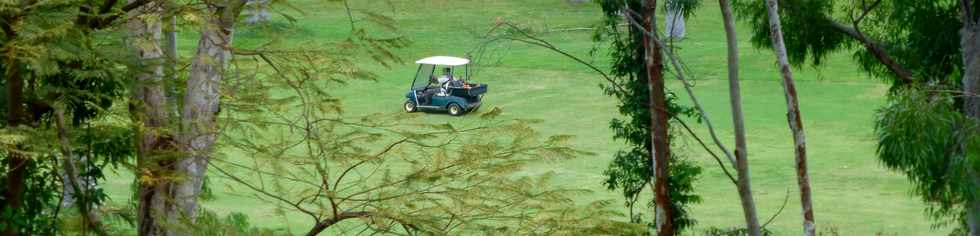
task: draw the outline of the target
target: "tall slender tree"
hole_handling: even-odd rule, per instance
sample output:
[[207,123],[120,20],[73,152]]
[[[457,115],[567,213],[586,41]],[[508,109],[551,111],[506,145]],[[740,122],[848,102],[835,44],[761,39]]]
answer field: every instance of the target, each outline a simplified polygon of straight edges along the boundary
[[719,0],[719,5],[721,9],[726,36],[728,57],[728,71],[730,103],[732,114],[733,124],[735,136],[735,168],[737,172],[737,186],[744,214],[747,232],[752,236],[757,236],[761,235],[761,229],[751,188],[751,181],[748,161],[747,144],[745,135],[744,120],[741,104],[741,93],[739,81],[739,59],[738,44],[732,7],[728,0]]
[[197,202],[201,192],[205,174],[218,131],[217,116],[220,111],[220,95],[219,88],[225,76],[225,68],[231,58],[232,41],[235,30],[235,23],[245,4],[246,0],[216,0],[208,2],[206,23],[202,27],[202,33],[188,79],[181,120],[180,151],[186,156],[178,160],[176,167],[177,172],[185,175],[184,181],[178,182],[173,190],[176,204],[168,217],[172,220],[185,217],[193,219],[197,209]]
[[[648,81],[650,104],[649,113],[650,111],[651,159],[653,164],[654,190],[656,225],[658,236],[675,235],[673,220],[673,209],[668,192],[669,161],[670,153],[669,148],[667,103],[664,83],[663,48],[658,44],[653,42],[653,38],[648,35],[644,35],[643,44],[645,51],[645,63]],[[656,0],[646,0],[641,12],[645,30],[649,32],[657,32],[656,10],[658,5]]]
[[805,236],[815,236],[815,224],[807,164],[806,141],[802,121],[802,115],[799,108],[799,101],[793,74],[790,66],[784,41],[778,8],[778,0],[767,0],[767,6],[771,39],[773,44],[772,46],[782,75],[782,83],[786,100],[788,124],[793,136],[798,186],[800,193],[801,204],[803,220],[803,231]]
[[130,110],[136,135],[137,151],[137,169],[139,186],[137,191],[138,213],[138,234],[143,235],[166,235],[165,227],[168,223],[159,219],[166,214],[166,206],[171,200],[168,195],[170,182],[154,180],[150,178],[165,179],[164,176],[174,176],[173,159],[175,143],[171,131],[172,127],[163,77],[163,64],[165,60],[161,46],[163,6],[159,4],[148,4],[137,9],[128,19],[127,28],[130,36],[127,40],[139,62],[133,68],[134,83],[131,89]]

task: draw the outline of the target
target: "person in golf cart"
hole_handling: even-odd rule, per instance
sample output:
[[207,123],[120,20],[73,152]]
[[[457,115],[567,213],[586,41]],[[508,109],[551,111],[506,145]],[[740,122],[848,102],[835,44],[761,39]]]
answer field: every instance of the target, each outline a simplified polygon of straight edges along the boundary
[[[461,115],[469,111],[477,110],[480,106],[483,94],[486,93],[487,88],[486,84],[471,84],[467,83],[469,76],[469,59],[441,56],[422,58],[416,62],[420,66],[413,81],[411,88],[405,96],[407,98],[404,109],[408,112],[414,112],[418,109],[439,110],[449,111],[450,115]],[[462,68],[463,76],[454,76],[455,68]],[[437,73],[440,69],[444,73]],[[439,74],[438,78],[435,74]]]
[[452,76],[452,72],[451,68],[447,67],[443,69],[443,75],[438,78],[437,81],[439,84],[440,89],[439,94],[440,96],[444,96],[446,95],[451,82],[452,82],[457,79]]

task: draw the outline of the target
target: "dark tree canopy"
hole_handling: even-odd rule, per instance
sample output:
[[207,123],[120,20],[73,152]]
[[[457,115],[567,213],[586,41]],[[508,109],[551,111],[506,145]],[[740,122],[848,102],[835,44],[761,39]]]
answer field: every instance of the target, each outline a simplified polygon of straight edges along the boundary
[[[909,71],[917,82],[937,82],[949,85],[959,84],[962,64],[959,46],[959,30],[962,24],[960,18],[957,1],[914,0],[876,1],[857,1],[855,5],[851,5],[852,1],[818,0],[780,0],[779,5],[786,46],[791,63],[797,66],[808,64],[819,66],[828,55],[836,52],[853,51],[854,57],[862,69],[876,77],[893,81],[897,84],[905,84],[863,44],[868,43],[879,46],[899,64]],[[771,48],[766,8],[763,1],[735,0],[736,10],[740,18],[750,23],[752,27],[752,41],[755,47]]]

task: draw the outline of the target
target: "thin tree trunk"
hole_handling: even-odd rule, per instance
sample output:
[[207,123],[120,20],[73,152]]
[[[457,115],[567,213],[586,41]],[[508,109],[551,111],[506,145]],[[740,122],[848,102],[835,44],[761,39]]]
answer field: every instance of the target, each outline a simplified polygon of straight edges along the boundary
[[[666,108],[666,98],[664,86],[662,48],[652,41],[651,37],[645,35],[643,44],[646,52],[645,59],[649,90],[649,96],[651,103],[649,111],[650,112],[651,156],[653,165],[654,183],[655,211],[658,236],[670,236],[675,234],[672,206],[668,192],[668,184],[669,168],[668,164],[669,152],[668,127],[668,116]],[[656,0],[647,0],[643,11],[644,25],[649,32],[656,32]]]
[[749,167],[747,157],[747,148],[744,125],[744,119],[741,106],[741,100],[738,69],[738,49],[734,19],[730,3],[726,0],[719,0],[719,4],[722,12],[727,41],[728,55],[728,72],[730,91],[730,103],[732,111],[736,146],[735,150],[737,177],[737,187],[745,217],[746,224],[746,228],[750,236],[757,236],[761,235],[761,231],[756,209],[751,189]]
[[179,72],[177,67],[179,59],[177,48],[177,15],[169,17],[169,27],[166,27],[165,32],[165,47],[164,51],[167,58],[167,77],[170,81],[167,83],[167,102],[169,103],[172,114],[172,117],[179,117],[178,96],[178,91],[176,88]]
[[800,192],[803,222],[803,230],[805,236],[815,236],[815,221],[812,207],[811,192],[807,165],[806,144],[804,129],[802,123],[802,117],[798,102],[798,96],[792,72],[788,60],[787,52],[785,47],[778,8],[778,4],[776,0],[767,0],[770,32],[774,50],[782,75],[782,82],[787,108],[787,116],[789,127],[793,134],[797,174],[798,186]]
[[197,209],[197,201],[200,195],[211,151],[216,140],[218,131],[217,118],[219,110],[219,88],[224,76],[224,68],[230,58],[235,21],[245,3],[245,0],[227,0],[213,3],[209,7],[208,21],[203,27],[196,54],[187,83],[184,105],[181,120],[181,152],[186,156],[180,159],[177,164],[177,172],[182,174],[185,178],[180,182],[176,183],[173,189],[175,205],[168,217],[170,221],[177,222],[181,219],[188,219],[193,222]]
[[90,206],[88,203],[88,195],[82,186],[75,161],[78,159],[71,147],[71,143],[67,131],[64,115],[62,108],[55,109],[57,131],[62,150],[63,157],[62,164],[66,173],[66,177],[73,191],[78,194],[82,200],[79,204],[75,204],[86,225],[92,229],[97,235],[104,236],[109,235],[102,226],[100,218]]
[[[970,0],[961,0],[961,12],[964,24],[961,30],[961,44],[963,55],[964,71],[962,80],[964,96],[963,111],[966,116],[980,122],[980,22],[976,17],[976,13],[972,11],[974,2]],[[965,208],[967,212],[966,220],[971,236],[980,236],[980,194],[975,194],[968,196]],[[969,180],[966,182],[971,182],[974,190],[980,190],[980,175],[975,168],[968,167],[967,171]]]
[[137,217],[139,222],[138,235],[162,235],[166,233],[165,222],[160,221],[161,217],[166,215],[170,182],[167,177],[173,175],[173,166],[166,156],[174,154],[174,145],[168,132],[169,116],[163,80],[163,53],[160,47],[160,42],[162,31],[159,19],[145,19],[154,14],[141,14],[161,11],[159,4],[148,4],[137,10],[135,15],[142,15],[142,17],[131,17],[126,24],[130,32],[128,44],[140,59],[135,75],[135,82],[131,92],[130,110],[137,135],[137,177],[139,181],[138,196],[138,210]]
[[[8,116],[7,119],[7,126],[12,127],[24,124],[28,118],[22,104],[24,80],[23,76],[20,72],[20,66],[18,62],[9,58],[5,61],[6,73],[6,95]],[[8,207],[16,212],[22,206],[22,199],[25,188],[25,183],[27,170],[30,160],[15,152],[9,152],[5,161],[6,167],[8,172],[6,178],[7,191],[4,194],[5,201],[0,204],[0,208],[4,207]],[[9,236],[18,235],[17,227],[7,227],[0,235]]]

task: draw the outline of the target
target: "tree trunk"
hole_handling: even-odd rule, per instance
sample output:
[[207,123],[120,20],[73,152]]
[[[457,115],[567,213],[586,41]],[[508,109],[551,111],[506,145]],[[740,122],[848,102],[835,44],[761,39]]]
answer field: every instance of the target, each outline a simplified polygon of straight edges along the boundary
[[719,0],[719,4],[722,12],[727,41],[728,55],[728,72],[730,91],[730,103],[732,111],[736,146],[735,150],[737,177],[737,187],[745,217],[746,224],[746,228],[750,236],[757,236],[761,235],[761,230],[751,189],[749,167],[747,157],[747,148],[744,125],[744,119],[741,106],[741,100],[738,69],[738,48],[736,35],[735,24],[730,3],[726,0]]
[[[18,62],[9,58],[5,60],[6,74],[6,91],[7,109],[8,113],[7,122],[8,127],[12,127],[24,124],[27,120],[27,116],[26,112],[23,108],[23,92],[24,80],[23,76],[20,72],[20,66]],[[6,177],[6,191],[4,195],[5,202],[0,203],[0,209],[8,207],[16,213],[21,206],[23,194],[25,190],[25,183],[27,172],[26,166],[28,166],[30,160],[15,152],[9,152],[5,162],[8,173]],[[17,227],[7,227],[0,235],[9,236],[18,235]]]
[[802,117],[798,103],[798,96],[792,72],[788,60],[787,52],[785,47],[778,8],[778,4],[776,0],[767,0],[767,4],[769,19],[769,25],[773,47],[782,75],[782,82],[787,108],[787,116],[789,127],[793,134],[797,173],[798,187],[800,192],[803,222],[803,230],[805,236],[815,236],[814,216],[812,207],[811,192],[807,166],[806,145],[804,129],[801,121]]
[[[82,217],[84,222],[87,227],[83,227],[83,229],[89,228],[95,232],[100,236],[105,236],[109,234],[103,228],[99,217],[94,210],[90,208],[88,196],[85,189],[88,186],[83,186],[83,182],[79,176],[76,160],[80,160],[76,156],[72,148],[65,122],[64,112],[62,108],[55,109],[56,124],[58,136],[61,146],[63,157],[62,163],[66,178],[73,192],[78,193],[82,202],[76,205],[79,212]],[[83,236],[85,231],[83,230]]]
[[[980,26],[978,22],[973,19],[972,14],[964,14],[964,25],[961,31],[961,45],[963,53],[964,71],[962,81],[963,85],[964,99],[963,111],[966,116],[980,122]],[[967,212],[967,224],[969,228],[971,236],[980,236],[980,197],[978,193],[971,196],[967,196],[967,200],[965,208]],[[968,167],[968,182],[973,184],[974,190],[980,189],[980,175],[975,168]]]
[[169,20],[169,25],[165,30],[165,47],[164,51],[167,58],[167,77],[170,81],[166,83],[167,102],[171,106],[167,108],[170,109],[172,113],[172,117],[179,117],[178,89],[176,87],[178,79],[178,66],[179,58],[177,48],[177,16],[171,16]]
[[166,214],[170,183],[167,177],[173,175],[173,166],[167,157],[174,154],[172,139],[168,133],[169,116],[163,80],[163,53],[160,47],[161,29],[160,19],[146,19],[155,14],[141,14],[161,11],[159,4],[148,4],[136,10],[136,14],[141,16],[128,19],[126,25],[130,32],[128,44],[140,59],[135,75],[135,82],[131,92],[130,111],[136,131],[137,152],[138,208],[138,235],[164,235],[166,223],[159,220]]
[[[644,36],[645,59],[649,90],[650,106],[650,126],[652,147],[651,156],[653,165],[654,183],[655,212],[658,235],[663,236],[673,236],[674,232],[672,205],[668,192],[668,184],[669,168],[668,164],[669,152],[668,127],[668,116],[666,108],[666,98],[664,86],[662,48],[657,44],[652,42],[652,37]],[[643,19],[647,32],[656,32],[656,0],[647,0],[643,10]]]
[[193,222],[197,209],[197,203],[201,190],[210,155],[218,133],[217,118],[219,110],[219,87],[223,79],[225,66],[230,58],[234,26],[235,21],[245,3],[245,0],[227,0],[214,3],[209,6],[209,14],[207,23],[203,26],[201,39],[199,41],[196,54],[187,83],[181,120],[181,142],[180,149],[184,157],[180,158],[177,164],[177,170],[184,178],[173,187],[175,205],[167,217],[172,221],[183,219],[188,219]]

